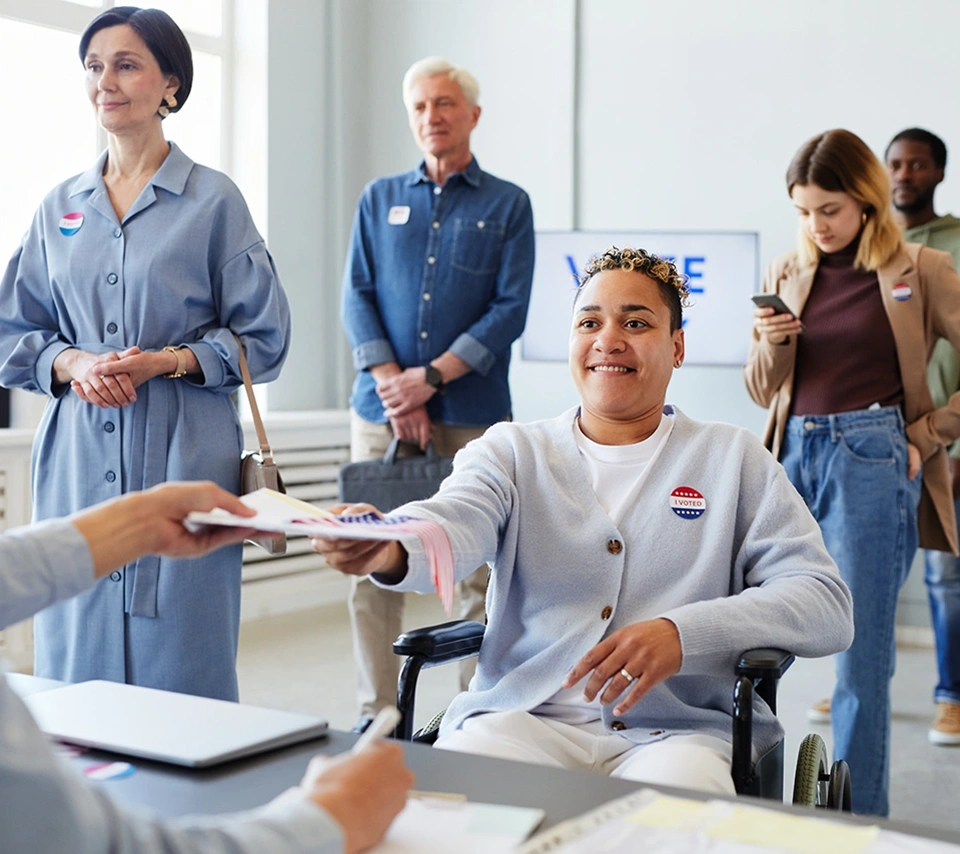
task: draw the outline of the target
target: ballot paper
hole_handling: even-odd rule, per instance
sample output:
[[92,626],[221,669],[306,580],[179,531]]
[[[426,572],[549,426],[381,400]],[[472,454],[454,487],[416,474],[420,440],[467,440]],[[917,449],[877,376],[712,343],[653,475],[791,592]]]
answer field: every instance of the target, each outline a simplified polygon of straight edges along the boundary
[[252,528],[262,531],[335,539],[419,541],[424,551],[434,586],[449,617],[451,613],[454,587],[453,560],[450,542],[442,526],[431,520],[389,515],[382,517],[372,512],[356,515],[339,516],[287,495],[266,488],[241,496],[241,501],[257,513],[251,517],[239,516],[218,508],[208,512],[193,512],[186,517],[185,524],[191,531],[207,525]]

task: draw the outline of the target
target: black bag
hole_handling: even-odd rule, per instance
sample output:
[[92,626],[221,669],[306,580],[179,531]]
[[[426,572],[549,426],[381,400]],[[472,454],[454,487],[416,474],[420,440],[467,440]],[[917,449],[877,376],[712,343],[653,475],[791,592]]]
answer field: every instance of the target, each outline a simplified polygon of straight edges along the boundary
[[417,456],[397,458],[399,440],[394,438],[382,459],[347,463],[341,467],[338,479],[340,501],[346,503],[369,503],[386,513],[408,502],[430,498],[437,492],[442,481],[453,471],[453,457],[442,457],[438,455],[432,441],[428,443],[425,453]]

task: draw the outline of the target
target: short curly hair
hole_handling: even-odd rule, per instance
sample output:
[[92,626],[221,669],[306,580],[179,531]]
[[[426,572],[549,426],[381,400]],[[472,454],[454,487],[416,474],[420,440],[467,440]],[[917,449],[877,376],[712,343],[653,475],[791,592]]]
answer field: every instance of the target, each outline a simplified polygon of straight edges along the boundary
[[584,286],[595,276],[603,271],[619,269],[638,272],[654,280],[658,285],[663,299],[670,311],[671,319],[671,333],[682,327],[682,308],[690,306],[690,294],[686,277],[678,271],[674,263],[640,248],[629,248],[619,249],[614,246],[590,259],[584,269],[583,275],[578,278],[578,287],[575,305]]

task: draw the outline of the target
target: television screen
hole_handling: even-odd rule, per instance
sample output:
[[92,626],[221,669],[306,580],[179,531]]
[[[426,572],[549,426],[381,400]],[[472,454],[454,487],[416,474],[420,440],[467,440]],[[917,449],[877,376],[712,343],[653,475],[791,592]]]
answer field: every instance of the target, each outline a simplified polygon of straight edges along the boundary
[[758,289],[758,234],[753,232],[538,232],[536,236],[536,258],[529,315],[521,343],[522,359],[537,361],[566,361],[573,300],[576,287],[575,275],[581,273],[589,258],[612,246],[640,248],[673,260],[679,271],[688,277],[692,305],[684,310],[686,364],[711,365],[741,365],[745,363],[751,332],[753,306],[749,298]]

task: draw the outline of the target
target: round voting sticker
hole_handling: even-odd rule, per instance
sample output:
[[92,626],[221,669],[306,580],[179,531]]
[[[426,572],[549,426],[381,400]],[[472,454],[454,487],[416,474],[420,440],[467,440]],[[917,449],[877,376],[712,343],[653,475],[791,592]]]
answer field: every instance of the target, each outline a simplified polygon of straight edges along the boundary
[[93,765],[86,768],[83,773],[89,778],[95,780],[102,780],[119,779],[132,775],[135,770],[134,766],[128,763],[118,761]]
[[908,284],[900,282],[896,284],[893,288],[891,293],[894,299],[898,301],[904,301],[910,298],[912,294],[912,290]]
[[62,234],[66,236],[72,236],[81,228],[84,218],[82,214],[78,212],[72,212],[64,215],[59,222],[59,227]]
[[696,519],[704,514],[706,507],[706,501],[702,494],[689,486],[679,486],[670,493],[670,507],[676,515],[685,519]]

